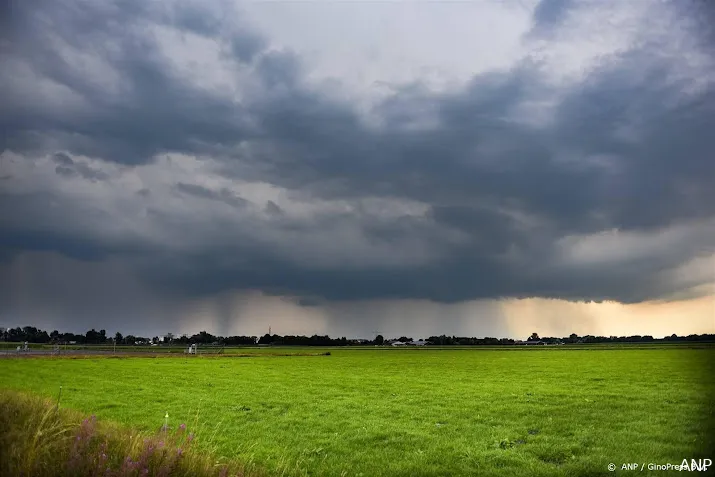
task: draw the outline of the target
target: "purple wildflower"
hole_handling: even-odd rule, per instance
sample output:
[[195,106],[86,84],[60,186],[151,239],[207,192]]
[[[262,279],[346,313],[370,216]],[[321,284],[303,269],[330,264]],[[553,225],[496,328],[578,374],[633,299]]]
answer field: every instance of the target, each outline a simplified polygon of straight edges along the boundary
[[180,424],[179,429],[179,430],[184,431],[186,429],[186,425],[187,424],[184,423]]

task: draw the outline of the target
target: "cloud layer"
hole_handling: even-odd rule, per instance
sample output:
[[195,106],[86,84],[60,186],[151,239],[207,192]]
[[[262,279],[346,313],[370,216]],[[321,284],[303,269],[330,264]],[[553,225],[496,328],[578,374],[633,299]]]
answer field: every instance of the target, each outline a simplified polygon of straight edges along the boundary
[[[45,270],[61,256],[90,263],[100,274],[121,268],[122,284],[105,284],[118,295],[134,288],[149,300],[199,299],[233,290],[251,290],[318,303],[370,300],[424,300],[452,303],[478,299],[525,298],[634,302],[708,294],[715,270],[683,276],[684,266],[715,255],[715,52],[708,2],[555,1],[460,4],[389,3],[242,4],[225,1],[96,2],[59,0],[30,6],[27,2],[10,2],[0,37],[0,179],[0,264],[3,280],[18,282],[23,269]],[[6,313],[18,313],[17,287],[1,296]],[[53,303],[50,292],[37,283],[31,291]]]

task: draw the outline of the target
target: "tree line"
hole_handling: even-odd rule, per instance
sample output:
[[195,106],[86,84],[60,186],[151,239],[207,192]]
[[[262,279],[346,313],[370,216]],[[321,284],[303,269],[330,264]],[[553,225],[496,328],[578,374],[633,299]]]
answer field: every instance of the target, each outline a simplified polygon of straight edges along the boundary
[[[92,329],[83,334],[68,333],[55,330],[49,333],[32,326],[0,329],[0,340],[10,342],[25,342],[47,344],[65,344],[69,343],[86,344],[144,345],[161,344],[187,345],[195,343],[200,344],[235,346],[240,345],[274,345],[321,346],[384,345],[397,341],[408,344],[414,340],[410,337],[402,336],[393,340],[389,340],[380,335],[371,340],[339,338],[332,338],[327,335],[298,336],[288,335],[266,334],[260,337],[252,336],[217,336],[205,331],[192,335],[183,335],[178,337],[168,334],[161,338],[156,336],[150,338],[132,335],[124,335],[118,331],[114,336],[108,336],[105,329],[98,330]],[[574,333],[566,337],[539,337],[538,333],[533,333],[524,341],[507,338],[483,337],[431,336],[425,340],[427,344],[443,346],[458,345],[476,346],[483,345],[493,346],[526,343],[563,344],[678,342],[715,342],[715,334],[693,334],[686,336],[671,335],[659,339],[649,335],[615,336],[596,336],[590,335],[580,336]]]

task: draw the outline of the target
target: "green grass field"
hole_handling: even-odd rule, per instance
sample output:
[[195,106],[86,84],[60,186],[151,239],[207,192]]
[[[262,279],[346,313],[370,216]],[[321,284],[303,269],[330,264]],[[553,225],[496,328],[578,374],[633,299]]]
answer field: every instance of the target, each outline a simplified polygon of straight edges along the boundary
[[[172,427],[184,422],[198,432],[197,443],[225,457],[254,462],[277,474],[296,475],[432,476],[459,475],[537,476],[542,475],[625,475],[630,472],[607,472],[610,462],[679,463],[685,458],[714,457],[712,408],[715,347],[654,346],[638,348],[602,346],[582,349],[565,347],[542,349],[330,349],[331,356],[265,356],[208,359],[203,357],[51,359],[0,359],[0,387],[27,391],[46,396],[56,396],[62,385],[62,405],[131,427],[148,430],[159,429],[168,410]],[[303,349],[307,352],[326,351],[321,349]]]

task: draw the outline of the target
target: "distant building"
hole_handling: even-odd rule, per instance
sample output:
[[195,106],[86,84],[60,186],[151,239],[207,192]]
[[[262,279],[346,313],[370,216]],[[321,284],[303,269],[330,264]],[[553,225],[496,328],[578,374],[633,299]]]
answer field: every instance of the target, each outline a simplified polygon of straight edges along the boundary
[[395,341],[390,344],[393,346],[406,346],[407,343],[399,341]]
[[424,340],[417,340],[419,341],[414,341],[408,344],[410,344],[416,346],[424,346],[428,344],[428,342]]

